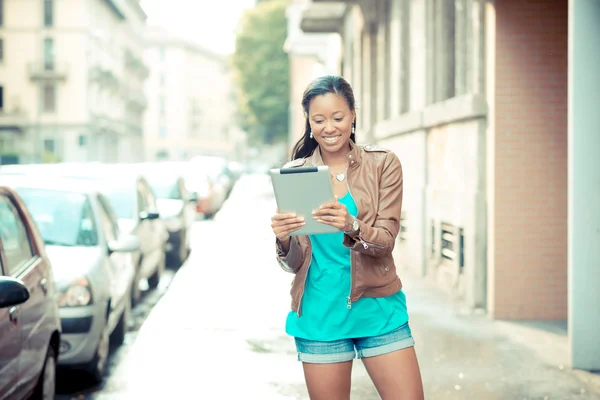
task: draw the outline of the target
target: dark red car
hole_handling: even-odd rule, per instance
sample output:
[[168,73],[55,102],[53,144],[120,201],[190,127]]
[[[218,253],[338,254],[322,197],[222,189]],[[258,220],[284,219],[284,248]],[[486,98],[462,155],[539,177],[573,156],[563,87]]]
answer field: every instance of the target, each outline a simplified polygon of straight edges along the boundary
[[35,224],[20,197],[11,189],[0,186],[0,399],[54,399],[56,375],[56,369],[61,329],[57,303],[57,294],[50,262],[46,254],[44,244]]

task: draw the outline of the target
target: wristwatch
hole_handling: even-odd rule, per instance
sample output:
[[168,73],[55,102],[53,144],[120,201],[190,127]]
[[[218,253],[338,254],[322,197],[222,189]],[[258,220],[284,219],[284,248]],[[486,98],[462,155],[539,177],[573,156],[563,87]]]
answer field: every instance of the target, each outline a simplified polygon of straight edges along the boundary
[[356,217],[353,217],[353,221],[351,230],[347,231],[344,231],[345,234],[352,234],[358,231],[359,229],[359,222]]

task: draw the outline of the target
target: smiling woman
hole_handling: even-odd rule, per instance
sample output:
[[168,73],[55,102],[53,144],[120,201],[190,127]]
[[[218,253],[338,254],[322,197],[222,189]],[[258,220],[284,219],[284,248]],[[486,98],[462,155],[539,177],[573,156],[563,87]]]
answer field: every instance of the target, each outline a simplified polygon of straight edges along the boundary
[[[357,357],[362,360],[381,397],[385,399],[423,399],[423,389],[411,331],[409,326],[406,299],[392,253],[399,230],[403,191],[403,174],[400,162],[395,154],[378,146],[358,146],[355,141],[356,112],[354,94],[348,82],[339,76],[323,76],[310,83],[304,93],[302,103],[306,119],[305,132],[294,148],[292,159],[285,167],[290,168],[327,165],[332,173],[331,179],[336,198],[321,205],[309,217],[277,212],[272,218],[272,227],[276,237],[277,260],[285,270],[296,274],[291,291],[292,300],[286,323],[286,332],[295,338],[298,360],[302,361],[310,397],[318,399],[350,398],[352,360]],[[306,235],[290,235],[304,225],[307,217],[336,228],[338,233]]]

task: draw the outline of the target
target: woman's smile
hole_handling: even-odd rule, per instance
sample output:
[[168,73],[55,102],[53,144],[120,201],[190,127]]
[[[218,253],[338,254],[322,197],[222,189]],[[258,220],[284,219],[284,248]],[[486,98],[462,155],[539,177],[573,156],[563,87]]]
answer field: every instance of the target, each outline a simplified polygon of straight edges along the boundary
[[338,140],[342,138],[342,135],[337,135],[333,136],[322,136],[322,138],[325,142],[329,144],[333,144],[337,142]]

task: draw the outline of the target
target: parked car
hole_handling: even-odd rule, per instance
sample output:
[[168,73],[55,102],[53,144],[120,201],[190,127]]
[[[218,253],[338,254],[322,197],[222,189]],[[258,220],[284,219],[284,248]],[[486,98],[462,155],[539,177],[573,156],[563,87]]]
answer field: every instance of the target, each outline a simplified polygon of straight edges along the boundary
[[55,390],[56,371],[61,335],[61,328],[57,304],[58,296],[53,275],[52,265],[46,253],[45,246],[36,226],[25,205],[18,194],[9,188],[0,186],[0,399],[42,399],[53,398]]
[[110,344],[117,346],[123,343],[131,308],[131,295],[135,272],[131,254],[139,250],[139,239],[131,234],[120,234],[109,199],[92,189],[67,180],[55,179],[51,182],[44,178],[28,176],[15,179],[0,178],[0,182],[8,184],[16,190],[26,204],[41,234],[54,269],[54,274],[61,296],[58,301],[62,330],[59,365],[76,367],[86,370],[97,383],[105,374]]
[[155,288],[158,284],[165,268],[166,260],[165,249],[168,237],[168,233],[157,209],[156,201],[151,188],[145,179],[139,173],[129,172],[120,165],[95,163],[70,163],[14,165],[0,167],[0,176],[33,176],[44,177],[49,180],[60,178],[73,180],[82,185],[90,185],[108,198],[116,214],[119,227],[122,233],[131,233],[138,237],[140,245],[140,250],[133,253],[133,262],[136,269],[136,275],[132,290],[132,304],[135,305],[141,297],[140,283],[148,282],[149,288]]
[[228,169],[228,162],[224,158],[213,156],[195,156],[190,161],[190,168],[186,175],[186,179],[191,181],[201,179],[209,179],[214,205],[213,210],[206,216],[211,217],[221,208],[228,197],[232,189],[235,182]]
[[191,170],[186,172],[183,177],[186,187],[190,194],[191,199],[195,202],[196,208],[195,207],[197,218],[203,218],[210,219],[217,213],[224,201],[224,191],[217,186],[216,189],[209,178],[208,175],[196,172],[198,171]]
[[154,163],[137,164],[132,168],[139,168],[140,173],[144,176],[150,185],[155,196],[158,210],[161,218],[164,222],[169,235],[167,246],[167,264],[179,267],[188,256],[191,250],[190,233],[196,215],[194,199],[188,191],[180,172],[180,163],[168,162]]

